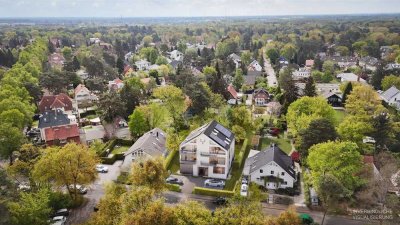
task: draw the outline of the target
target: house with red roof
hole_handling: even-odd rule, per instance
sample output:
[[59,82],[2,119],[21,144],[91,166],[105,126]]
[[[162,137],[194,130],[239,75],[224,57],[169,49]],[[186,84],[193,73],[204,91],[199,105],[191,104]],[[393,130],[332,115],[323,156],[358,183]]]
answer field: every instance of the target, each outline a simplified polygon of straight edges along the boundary
[[114,81],[109,81],[108,84],[108,88],[111,90],[119,90],[123,88],[124,84],[122,80],[118,78],[116,79],[112,80]]
[[239,98],[237,91],[235,89],[231,83],[229,86],[228,84],[227,90],[229,94],[229,98],[228,103],[234,105],[235,105],[237,101]]
[[63,145],[69,142],[74,142],[79,144],[80,142],[80,137],[79,128],[77,124],[72,124],[70,125],[62,126],[45,128],[44,130],[46,139],[45,140],[46,144],[50,146],[55,145]]
[[47,95],[43,96],[38,106],[41,113],[44,113],[45,111],[52,110],[60,109],[64,112],[68,114],[72,114],[73,110],[73,108],[72,99],[67,95],[63,93],[56,95]]

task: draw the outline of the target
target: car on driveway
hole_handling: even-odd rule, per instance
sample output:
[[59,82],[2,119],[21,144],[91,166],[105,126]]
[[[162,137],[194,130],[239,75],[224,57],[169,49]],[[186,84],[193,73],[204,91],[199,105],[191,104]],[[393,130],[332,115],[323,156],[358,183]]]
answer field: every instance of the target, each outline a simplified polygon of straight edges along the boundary
[[96,165],[96,171],[100,173],[107,173],[108,171],[108,167],[107,167],[103,165]]
[[241,186],[240,195],[246,197],[247,197],[248,193],[248,185],[246,184],[242,184]]
[[173,184],[183,185],[183,181],[175,177],[170,176],[170,178],[169,176],[166,180],[166,183]]
[[[76,186],[76,190],[77,190],[79,194],[86,194],[88,191],[89,190],[85,187],[81,185],[77,184]],[[68,186],[71,188],[69,189],[74,189],[74,186],[72,185]]]
[[228,200],[226,199],[228,198],[222,197],[217,197],[217,198],[213,200],[213,204],[220,205],[226,205]]
[[224,187],[225,183],[225,181],[216,179],[207,179],[206,181],[205,179],[204,185],[207,187]]
[[64,216],[55,216],[57,217],[53,217],[51,221],[52,223],[52,225],[64,225],[66,221],[67,218]]
[[69,216],[69,210],[66,208],[62,208],[64,209],[60,209],[56,211],[53,215],[53,217],[63,216],[65,217]]

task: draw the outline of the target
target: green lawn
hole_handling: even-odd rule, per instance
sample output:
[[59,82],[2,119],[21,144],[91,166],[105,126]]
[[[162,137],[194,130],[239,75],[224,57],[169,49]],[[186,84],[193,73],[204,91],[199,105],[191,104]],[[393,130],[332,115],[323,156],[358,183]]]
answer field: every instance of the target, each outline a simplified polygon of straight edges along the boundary
[[172,159],[170,164],[168,165],[170,166],[166,169],[172,172],[170,173],[177,173],[177,172],[180,168],[179,156],[179,152],[177,152]]
[[112,154],[118,154],[120,153],[125,152],[131,147],[129,146],[120,146],[118,147],[117,147],[112,150]]
[[262,150],[268,147],[272,142],[277,144],[279,148],[280,148],[285,152],[288,154],[291,152],[292,147],[289,139],[281,138],[261,138],[260,141],[260,145],[259,149]]
[[33,121],[32,124],[32,128],[37,128],[39,124],[39,120],[35,120],[37,121]]
[[335,110],[336,114],[335,112],[335,117],[337,122],[340,123],[343,121],[347,114],[346,113],[344,110]]
[[[234,188],[242,174],[242,171],[245,163],[244,162],[246,159],[250,151],[251,145],[251,141],[253,134],[248,134],[247,136],[248,142],[247,140],[247,144],[244,149],[243,147],[243,143],[239,143],[235,145],[235,160],[234,160],[230,174],[231,174],[231,178],[227,180],[226,181],[225,185],[224,190],[228,190],[233,191]],[[241,150],[245,152],[241,155],[244,157],[240,157]],[[241,161],[242,161],[241,166],[239,166],[240,162]]]

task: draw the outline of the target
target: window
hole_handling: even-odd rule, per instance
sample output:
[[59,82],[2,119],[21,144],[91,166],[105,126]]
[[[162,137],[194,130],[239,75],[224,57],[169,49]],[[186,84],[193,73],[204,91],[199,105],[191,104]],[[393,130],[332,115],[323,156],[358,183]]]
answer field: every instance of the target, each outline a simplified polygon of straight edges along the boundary
[[287,182],[285,181],[282,183],[285,185],[287,185]]
[[285,172],[282,172],[281,175],[284,176],[285,174]]
[[260,173],[263,173],[263,171],[264,170],[260,169]]
[[274,171],[271,171],[271,174],[274,174]]
[[213,173],[216,174],[225,174],[225,168],[223,167],[214,167],[213,169]]

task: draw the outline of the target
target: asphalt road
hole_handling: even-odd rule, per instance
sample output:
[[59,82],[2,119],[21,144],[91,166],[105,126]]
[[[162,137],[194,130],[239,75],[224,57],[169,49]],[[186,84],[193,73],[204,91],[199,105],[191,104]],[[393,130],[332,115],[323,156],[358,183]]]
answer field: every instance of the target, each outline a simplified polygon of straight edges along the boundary
[[278,86],[278,83],[276,75],[274,70],[269,60],[266,56],[265,52],[263,49],[264,64],[264,68],[266,72],[267,76],[268,84],[269,87],[274,87]]
[[89,189],[88,193],[84,197],[88,200],[82,206],[76,209],[72,210],[67,220],[67,225],[78,224],[84,223],[90,216],[93,211],[94,207],[105,193],[105,188],[104,190],[105,185],[109,182],[115,181],[121,172],[119,167],[122,163],[122,161],[117,161],[112,165],[106,165],[109,169],[108,173],[99,173],[99,177],[93,184],[88,187]]

